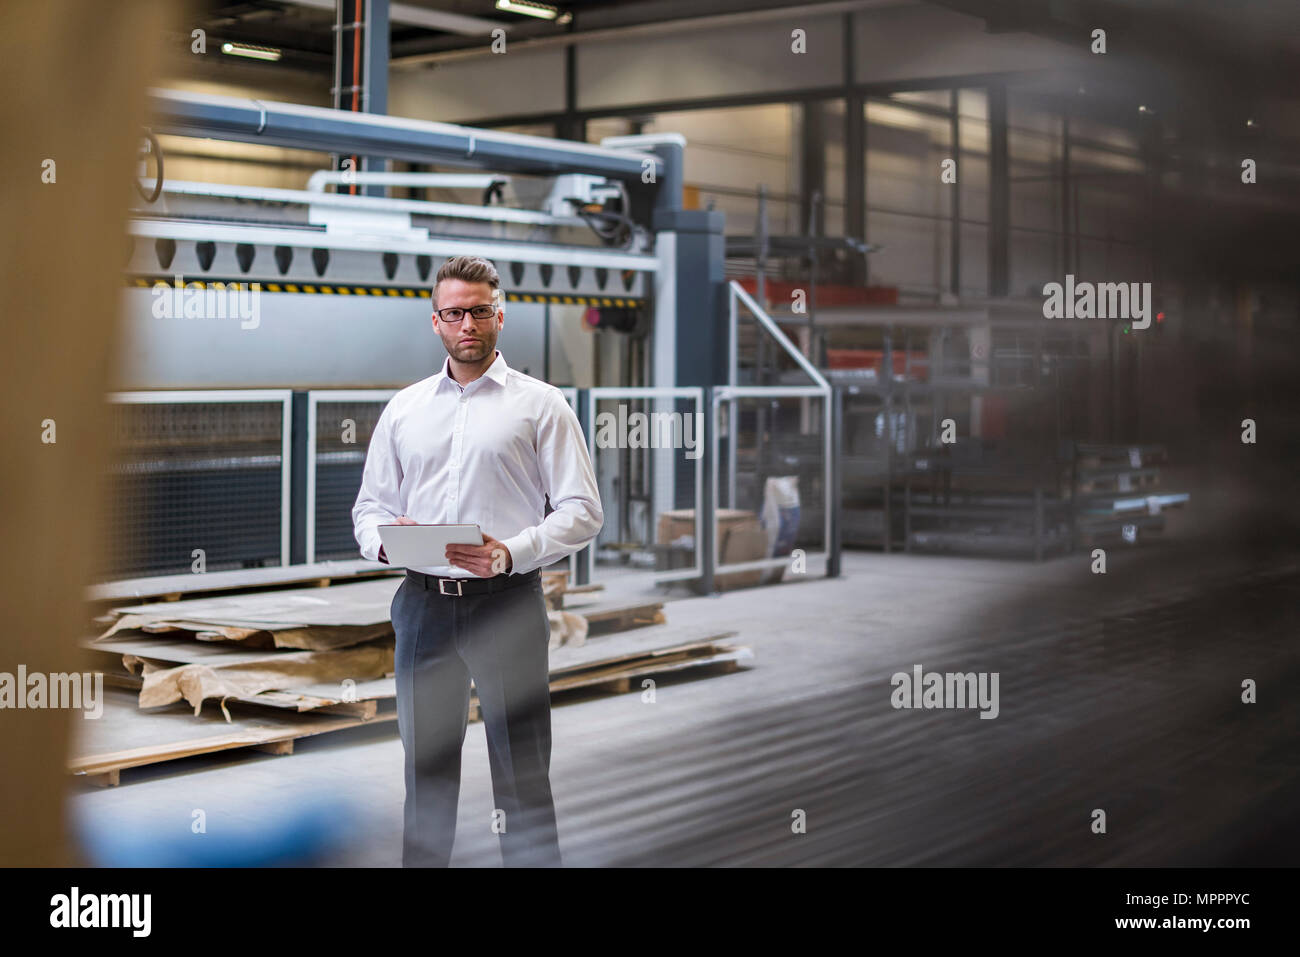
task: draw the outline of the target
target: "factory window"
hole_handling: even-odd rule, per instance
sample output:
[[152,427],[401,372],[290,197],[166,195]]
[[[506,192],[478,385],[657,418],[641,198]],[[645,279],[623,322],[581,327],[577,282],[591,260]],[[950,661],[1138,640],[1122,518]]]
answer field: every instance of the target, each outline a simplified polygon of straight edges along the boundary
[[892,102],[903,104],[918,105],[948,111],[950,104],[950,92],[946,89],[933,89],[935,90],[903,91],[891,93],[888,98]]
[[495,126],[491,128],[501,132],[505,132],[550,138],[554,138],[556,134],[555,123],[535,123]]
[[1036,297],[1046,282],[1057,281],[1067,273],[1096,280],[1119,279],[1138,281],[1148,278],[1150,255],[1144,223],[1147,215],[1146,170],[1135,131],[1087,117],[1088,101],[1047,97],[1025,88],[1008,90],[1008,142],[1010,173],[1010,294]]
[[828,101],[825,105],[824,132],[825,167],[824,190],[824,216],[822,234],[832,236],[844,236],[846,227],[845,206],[845,102],[841,99]]
[[769,230],[774,233],[803,232],[800,222],[797,153],[797,105],[772,104],[749,107],[697,110],[663,113],[644,119],[643,132],[679,132],[687,141],[684,160],[688,199],[701,208],[712,206],[726,214],[726,231],[730,234],[752,234],[757,221],[757,187],[766,185]]
[[1007,137],[1009,172],[1009,291],[1012,296],[1038,296],[1044,284],[1058,278],[1063,271],[1061,257],[1061,191],[1060,168],[1063,145],[1063,121],[1060,115],[1049,109],[1023,104],[1013,93],[1008,95],[1008,122]]
[[635,120],[624,117],[608,117],[588,120],[586,124],[586,138],[589,143],[598,144],[605,137],[632,135],[637,133],[640,123]]
[[951,117],[938,114],[938,106],[907,104],[890,99],[871,100],[865,104],[866,140],[866,240],[884,247],[871,258],[873,283],[899,287],[900,297],[931,300],[949,287],[951,271],[951,224],[953,196],[951,185],[941,182],[942,162],[952,157]]
[[982,297],[988,294],[989,137],[987,95],[983,89],[958,91],[959,146],[958,185],[960,200],[960,235],[959,294],[964,297]]

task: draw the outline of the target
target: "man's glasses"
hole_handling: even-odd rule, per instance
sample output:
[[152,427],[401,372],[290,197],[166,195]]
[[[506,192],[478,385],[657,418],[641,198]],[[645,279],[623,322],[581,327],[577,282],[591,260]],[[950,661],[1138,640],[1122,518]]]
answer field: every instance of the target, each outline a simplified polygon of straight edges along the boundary
[[468,308],[452,307],[434,311],[441,321],[454,324],[461,322],[467,312],[473,318],[477,320],[487,319],[495,316],[497,311],[496,306],[492,304],[481,304]]

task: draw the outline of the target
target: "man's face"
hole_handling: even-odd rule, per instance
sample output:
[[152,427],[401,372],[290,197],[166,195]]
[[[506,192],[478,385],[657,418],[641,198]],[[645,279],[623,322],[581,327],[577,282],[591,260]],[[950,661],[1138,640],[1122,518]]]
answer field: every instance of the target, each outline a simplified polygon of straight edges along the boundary
[[[434,313],[433,324],[449,355],[458,362],[475,363],[493,355],[500,330],[503,325],[503,311],[498,308],[490,318],[480,320],[472,317],[467,311],[459,322],[444,322]],[[467,310],[474,306],[494,303],[493,291],[488,283],[472,283],[457,279],[446,279],[437,287],[435,309],[442,310],[458,307]]]

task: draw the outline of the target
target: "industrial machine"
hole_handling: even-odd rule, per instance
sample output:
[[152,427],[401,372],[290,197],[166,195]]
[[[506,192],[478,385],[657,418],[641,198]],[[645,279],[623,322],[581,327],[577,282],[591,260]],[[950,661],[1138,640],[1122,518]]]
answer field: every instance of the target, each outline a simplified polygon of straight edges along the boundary
[[[353,150],[443,166],[480,169],[480,173],[403,173],[320,170],[299,190],[168,180],[148,184],[157,199],[137,203],[127,275],[137,292],[127,300],[128,332],[133,347],[122,375],[131,388],[279,388],[370,387],[410,383],[427,367],[433,351],[413,347],[413,323],[428,321],[427,297],[437,265],[448,256],[476,253],[498,263],[512,321],[505,334],[512,364],[546,378],[546,344],[540,329],[546,303],[620,310],[650,308],[661,263],[651,219],[672,188],[680,145],[672,141],[603,147],[301,106],[159,91],[154,97],[160,131],[345,153]],[[389,197],[391,187],[439,190],[454,196],[454,202]],[[260,336],[255,351],[245,337],[228,334],[231,324]]]
[[[153,91],[152,162],[143,165],[125,269],[125,348],[119,358],[113,544],[102,579],[358,559],[349,516],[373,424],[392,393],[437,371],[444,353],[430,327],[430,286],[443,259],[464,254],[487,256],[500,269],[507,319],[500,346],[513,367],[563,386],[575,386],[574,373],[553,347],[552,319],[577,315],[580,329],[615,329],[605,351],[616,356],[582,384],[668,390],[722,383],[727,353],[721,213],[682,209],[682,137],[672,134],[612,138],[596,145],[338,110],[171,91]],[[158,134],[235,141],[330,154],[342,160],[307,177],[301,190],[167,179]],[[700,483],[668,449],[646,450],[629,462],[626,449],[595,449],[597,459],[622,459],[619,468],[598,466],[605,501],[618,503],[602,537],[652,541],[655,516],[674,508],[697,508]],[[570,387],[566,393],[586,422],[594,402]],[[682,397],[645,396],[646,408],[678,409]],[[376,158],[422,167],[423,171],[388,172]],[[588,555],[574,567],[581,579],[592,565]]]

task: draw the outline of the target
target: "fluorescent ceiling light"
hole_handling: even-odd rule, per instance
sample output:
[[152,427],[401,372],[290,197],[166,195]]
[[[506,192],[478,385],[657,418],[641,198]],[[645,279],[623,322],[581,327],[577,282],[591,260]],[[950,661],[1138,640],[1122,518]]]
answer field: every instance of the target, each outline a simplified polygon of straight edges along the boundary
[[555,20],[559,15],[558,8],[550,5],[536,2],[532,0],[496,0],[496,9],[548,20]]
[[269,61],[278,61],[282,55],[279,49],[239,43],[225,42],[222,46],[222,50],[225,54]]

